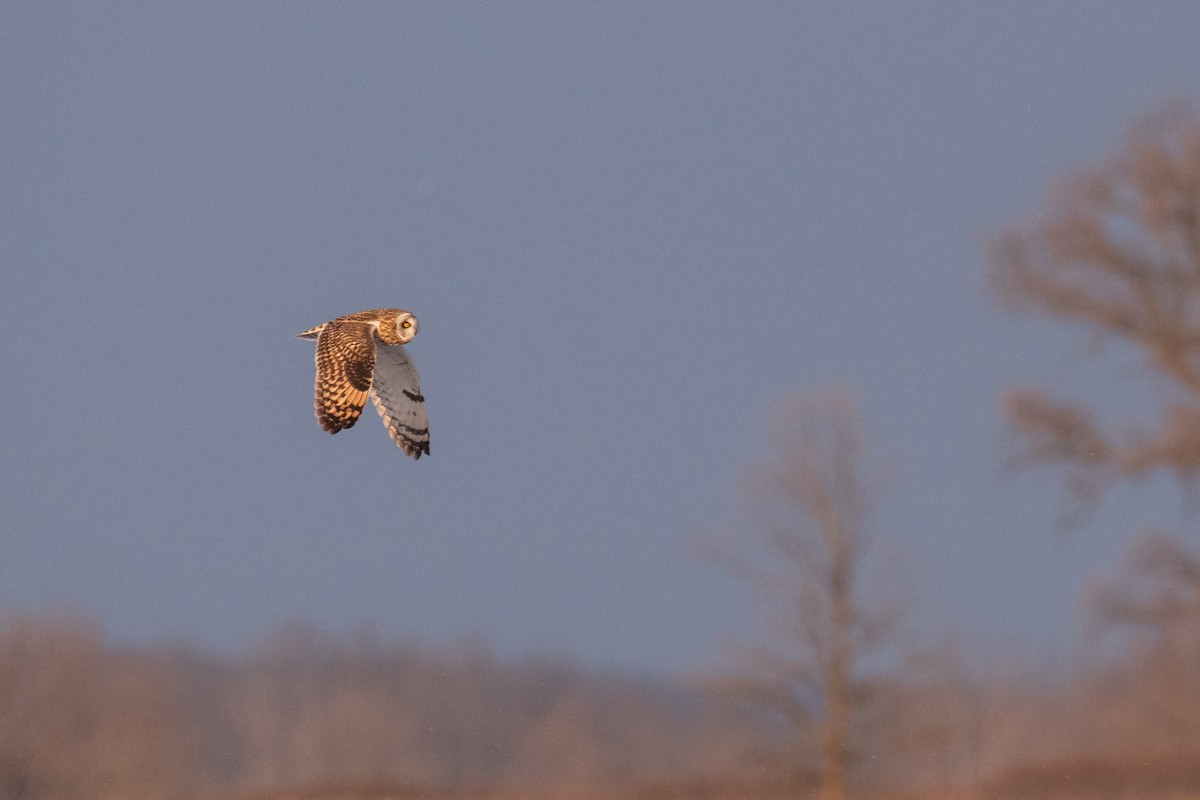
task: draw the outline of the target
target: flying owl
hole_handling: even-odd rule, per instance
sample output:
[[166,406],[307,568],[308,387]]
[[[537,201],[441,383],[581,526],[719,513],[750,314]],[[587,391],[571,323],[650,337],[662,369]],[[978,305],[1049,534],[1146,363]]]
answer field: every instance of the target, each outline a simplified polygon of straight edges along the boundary
[[404,452],[416,459],[430,452],[427,414],[416,368],[403,346],[414,338],[418,330],[416,317],[406,310],[390,308],[364,311],[340,317],[300,333],[297,337],[316,340],[315,414],[322,428],[332,434],[355,425],[369,394],[391,437]]

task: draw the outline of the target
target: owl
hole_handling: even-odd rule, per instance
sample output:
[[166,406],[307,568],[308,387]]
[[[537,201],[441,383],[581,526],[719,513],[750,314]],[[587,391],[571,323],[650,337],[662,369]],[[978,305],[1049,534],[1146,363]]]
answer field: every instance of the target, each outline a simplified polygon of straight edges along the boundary
[[390,436],[405,453],[416,459],[430,452],[427,416],[417,371],[404,346],[414,338],[418,330],[416,317],[407,310],[389,308],[364,311],[340,317],[300,333],[297,337],[316,340],[315,414],[321,427],[332,434],[355,425],[369,394]]

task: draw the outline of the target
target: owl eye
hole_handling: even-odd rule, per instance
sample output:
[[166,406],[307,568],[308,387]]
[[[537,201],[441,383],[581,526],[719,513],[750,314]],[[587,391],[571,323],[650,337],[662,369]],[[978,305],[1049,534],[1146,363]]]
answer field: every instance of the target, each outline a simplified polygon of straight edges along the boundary
[[401,323],[401,328],[406,329],[411,328],[411,322],[407,321],[405,321]]

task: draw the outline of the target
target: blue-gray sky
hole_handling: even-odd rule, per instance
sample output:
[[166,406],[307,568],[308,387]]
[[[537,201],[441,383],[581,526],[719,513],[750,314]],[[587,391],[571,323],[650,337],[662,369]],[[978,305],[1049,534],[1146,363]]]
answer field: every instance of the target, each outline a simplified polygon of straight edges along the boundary
[[[336,631],[370,623],[389,636],[437,639],[482,633],[504,653],[562,650],[590,663],[669,671],[715,660],[723,634],[750,626],[754,608],[732,582],[686,555],[691,536],[734,523],[737,476],[765,452],[765,414],[786,391],[840,380],[859,391],[877,450],[903,468],[877,518],[878,536],[908,548],[930,615],[982,639],[1053,650],[1075,626],[1081,581],[1111,562],[1140,523],[1174,516],[1174,496],[1155,484],[1118,494],[1073,538],[1055,534],[1062,493],[1042,475],[1005,480],[997,394],[1015,380],[1071,382],[1100,396],[1130,374],[1074,366],[1082,336],[997,312],[982,288],[979,235],[1035,208],[1052,175],[1103,155],[1133,117],[1171,96],[1200,90],[1200,7],[1193,3],[907,3],[4,3],[0,21],[0,419],[0,612],[72,609],[93,615],[121,640],[187,639],[222,648],[243,646],[283,620],[306,619]],[[433,456],[413,463],[388,440],[375,416],[332,438],[312,418],[312,345],[293,333],[342,313],[393,304],[416,312],[422,332],[412,346],[432,414]]]

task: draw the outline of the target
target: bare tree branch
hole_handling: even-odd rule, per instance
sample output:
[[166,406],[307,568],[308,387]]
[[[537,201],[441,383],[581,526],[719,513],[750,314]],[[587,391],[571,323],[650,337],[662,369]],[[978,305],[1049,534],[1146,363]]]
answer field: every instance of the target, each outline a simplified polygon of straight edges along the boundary
[[1053,399],[1038,391],[1012,390],[1003,397],[1004,412],[1020,443],[1014,461],[1022,466],[1059,466],[1074,499],[1085,507],[1092,505],[1116,482],[1162,470],[1172,471],[1184,484],[1194,484],[1200,463],[1200,119],[1192,107],[1176,104],[1134,126],[1115,153],[1099,165],[1073,173],[1053,185],[1043,211],[996,233],[985,244],[985,266],[990,285],[1002,304],[1013,310],[1080,324],[1096,334],[1128,344],[1162,392],[1164,403],[1150,423],[1124,424],[1121,436],[1105,430],[1085,404]]
[[1150,532],[1137,539],[1118,577],[1095,581],[1089,588],[1086,599],[1087,607],[1094,621],[1106,626],[1122,625],[1163,627],[1182,622],[1193,622],[1200,614],[1200,556],[1177,541],[1159,533]]

